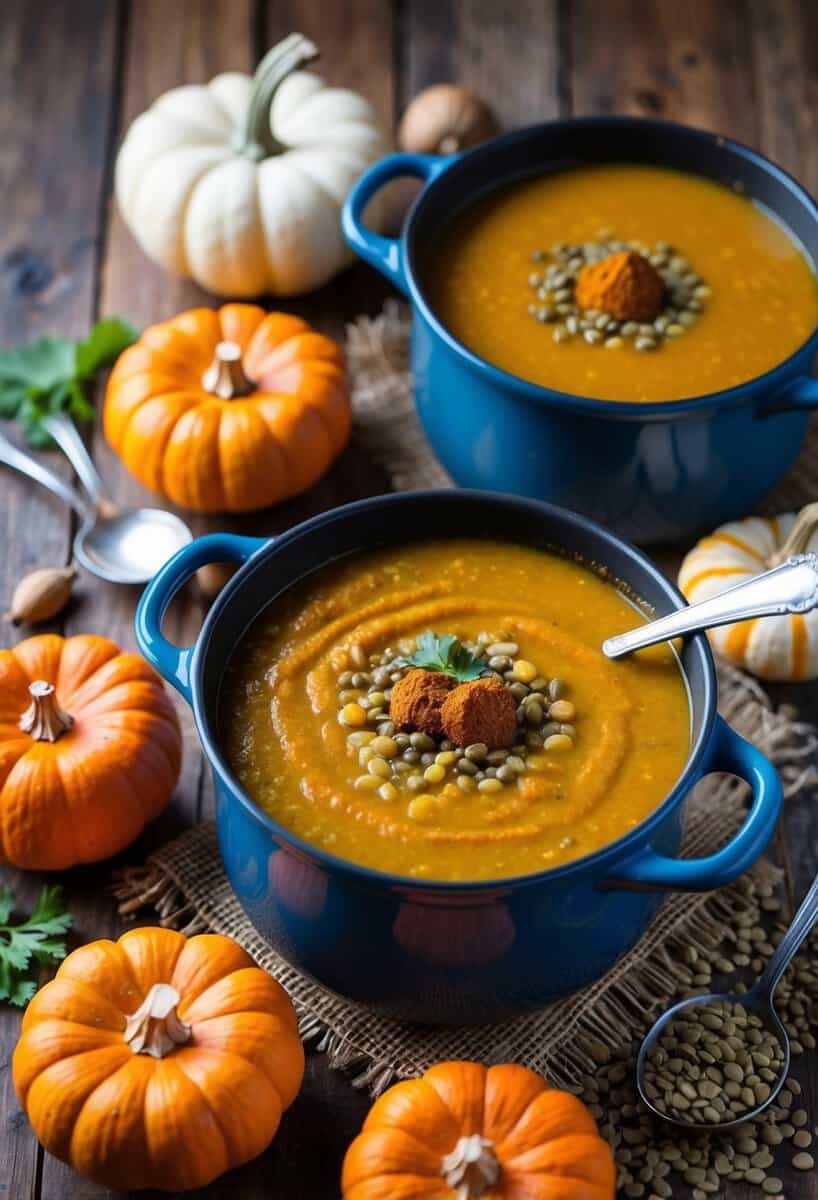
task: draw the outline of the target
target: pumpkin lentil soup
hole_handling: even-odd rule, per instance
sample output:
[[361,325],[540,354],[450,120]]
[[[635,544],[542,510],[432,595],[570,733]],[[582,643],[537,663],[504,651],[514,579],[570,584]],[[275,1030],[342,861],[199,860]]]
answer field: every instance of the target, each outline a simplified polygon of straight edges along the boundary
[[[663,646],[619,662],[606,660],[599,649],[604,638],[633,626],[635,609],[615,587],[578,563],[522,546],[503,546],[487,541],[458,540],[414,544],[372,553],[331,566],[276,601],[249,631],[229,665],[222,701],[223,744],[230,765],[247,792],[280,823],[309,842],[351,861],[408,876],[448,880],[496,878],[544,870],[588,853],[620,837],[655,809],[679,777],[689,750],[689,708],[685,685],[674,654]],[[416,705],[418,688],[390,713],[391,693],[407,675],[441,677],[448,670],[455,672],[439,690],[425,688],[427,702],[442,704],[442,726]],[[491,742],[494,709],[480,707],[489,692],[492,705],[506,687],[518,728]],[[461,746],[449,739],[477,718],[488,742]]]
[[[629,164],[582,167],[520,181],[491,193],[455,217],[431,251],[425,275],[431,307],[459,341],[486,360],[526,380],[579,396],[618,401],[670,401],[712,393],[743,383],[777,366],[802,344],[818,324],[818,289],[814,270],[790,234],[751,199],[705,178],[659,167]],[[633,321],[621,300],[631,280],[606,281],[600,260],[608,254],[621,275],[634,272],[634,247],[641,253],[643,277],[652,264],[663,274],[666,299],[643,306],[656,281],[641,280]],[[620,303],[605,307],[605,296]]]

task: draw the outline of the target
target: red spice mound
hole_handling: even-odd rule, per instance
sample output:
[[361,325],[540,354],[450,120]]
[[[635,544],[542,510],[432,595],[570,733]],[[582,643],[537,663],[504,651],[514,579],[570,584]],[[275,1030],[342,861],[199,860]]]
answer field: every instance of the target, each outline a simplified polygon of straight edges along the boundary
[[652,264],[643,256],[634,251],[625,251],[610,255],[598,262],[586,265],[579,273],[575,290],[576,303],[582,308],[600,310],[622,321],[652,322],[662,310],[665,288],[664,281]]
[[512,744],[517,727],[516,714],[516,703],[509,689],[495,677],[487,677],[459,685],[446,698],[441,711],[443,730],[449,740],[461,747],[480,742],[484,743],[489,749],[507,747]]
[[441,716],[441,707],[446,697],[456,685],[456,679],[443,673],[416,668],[404,675],[392,688],[389,710],[390,718],[397,728],[405,732],[420,731],[432,736],[440,737],[442,731]]

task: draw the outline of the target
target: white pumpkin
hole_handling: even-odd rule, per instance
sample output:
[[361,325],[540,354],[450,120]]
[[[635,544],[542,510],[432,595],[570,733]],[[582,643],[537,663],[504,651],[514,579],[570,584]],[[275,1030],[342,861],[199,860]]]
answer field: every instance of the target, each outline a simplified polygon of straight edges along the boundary
[[365,168],[390,148],[372,105],[351,90],[327,87],[317,75],[297,69],[318,54],[312,43],[295,33],[267,53],[253,77],[235,71],[217,76],[206,85],[180,86],[166,93],[132,123],[118,154],[115,176],[116,198],[125,221],[148,256],[175,274],[190,277],[213,293],[238,297],[299,294],[325,284],[351,259],[340,229],[340,209],[351,187]]
[[[690,603],[696,603],[745,581],[784,560],[791,554],[807,550],[818,551],[818,505],[810,505],[797,516],[790,512],[773,518],[752,517],[723,525],[699,542],[684,559],[678,577],[679,587]],[[712,645],[727,659],[762,679],[780,681],[818,678],[818,610],[801,615],[767,616],[711,630],[709,634]]]

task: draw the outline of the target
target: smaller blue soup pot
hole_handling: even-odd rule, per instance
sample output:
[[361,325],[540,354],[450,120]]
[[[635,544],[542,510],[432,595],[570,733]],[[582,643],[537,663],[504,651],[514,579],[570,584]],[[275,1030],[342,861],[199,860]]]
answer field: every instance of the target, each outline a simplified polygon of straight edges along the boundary
[[[796,181],[760,154],[727,138],[669,122],[619,116],[560,120],[523,129],[490,141],[459,157],[395,154],[370,167],[349,195],[343,214],[343,229],[352,248],[410,297],[413,315],[411,361],[417,410],[434,451],[459,485],[514,492],[551,501],[595,518],[626,537],[645,543],[684,537],[748,513],[792,464],[801,446],[811,411],[818,407],[818,385],[812,378],[818,330],[781,365],[739,387],[669,403],[611,402],[566,394],[520,380],[477,356],[449,334],[429,304],[424,285],[424,265],[449,221],[478,197],[521,178],[592,163],[642,162],[701,175],[742,190],[772,213],[793,233],[813,263],[818,263],[818,207]],[[362,217],[367,202],[391,179],[409,174],[425,183],[398,239],[385,237],[366,228]]]
[[[261,810],[237,781],[220,749],[220,689],[227,665],[250,625],[274,598],[321,567],[355,552],[433,537],[482,537],[541,548],[558,547],[604,569],[661,614],[684,606],[681,595],[641,553],[590,521],[539,501],[463,490],[395,494],[351,504],[314,518],[269,541],[224,534],[206,535],[182,550],[160,571],[143,594],[136,617],[137,641],[146,658],[191,702],[201,743],[215,775],[218,835],[226,872],[251,921],[283,957],[330,988],[395,1018],[461,1024],[502,1019],[565,995],[603,974],[639,937],[658,910],[664,892],[720,888],[746,870],[768,843],[781,807],[778,774],[760,752],[733,732],[718,715],[714,664],[705,638],[689,640],[681,657],[691,702],[691,752],[677,785],[652,815],[611,845],[554,870],[495,881],[436,883],[391,875],[343,861],[299,839]],[[704,859],[678,859],[686,799],[696,782],[713,770],[730,772],[749,782],[753,796],[743,825],[728,845]],[[174,594],[203,564],[228,561],[244,563],[214,603],[195,646],[177,649],[161,633],[162,616]]]

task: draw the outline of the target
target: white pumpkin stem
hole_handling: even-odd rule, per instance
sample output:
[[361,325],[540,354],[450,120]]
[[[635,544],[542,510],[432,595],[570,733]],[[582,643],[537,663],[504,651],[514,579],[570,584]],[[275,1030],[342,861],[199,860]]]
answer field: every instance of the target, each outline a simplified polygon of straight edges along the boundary
[[134,1053],[149,1055],[160,1060],[177,1046],[185,1044],[190,1038],[191,1028],[178,1017],[177,1008],[180,1001],[179,993],[171,986],[162,982],[153,985],[137,1011],[127,1017],[124,1038]]
[[804,553],[818,528],[818,501],[805,506],[799,513],[788,536],[780,548],[771,555],[768,560],[768,566],[772,567],[783,563],[792,555]]
[[501,1170],[492,1142],[478,1134],[461,1137],[453,1150],[441,1160],[441,1174],[449,1187],[455,1191],[458,1200],[477,1200],[499,1182]]
[[56,742],[62,734],[71,729],[74,723],[73,717],[60,706],[56,697],[54,685],[43,680],[38,680],[30,684],[28,691],[33,700],[18,721],[18,727],[37,741]]
[[254,384],[248,379],[243,368],[241,347],[236,343],[231,341],[222,341],[216,345],[212,362],[202,376],[202,386],[212,394],[226,400],[248,394],[253,390]]
[[287,148],[275,140],[270,127],[270,109],[276,90],[289,74],[317,58],[319,51],[313,43],[301,34],[293,33],[274,46],[262,59],[254,74],[244,129],[236,147],[238,151],[255,161],[283,152]]

